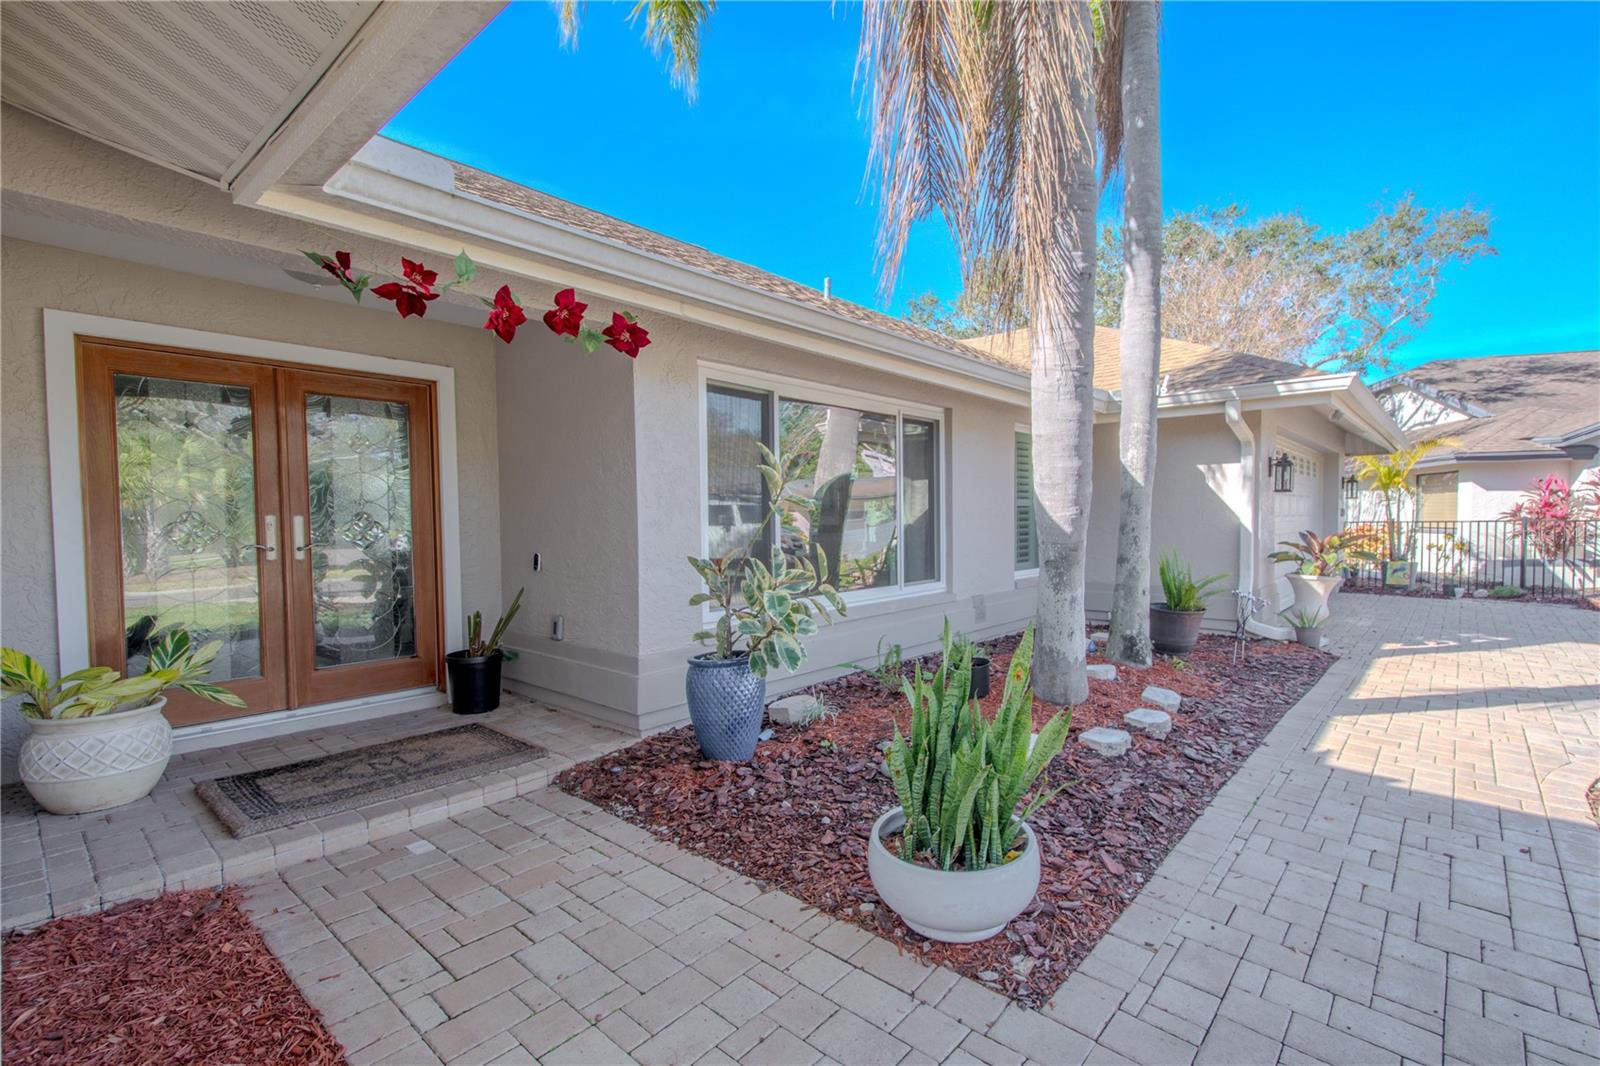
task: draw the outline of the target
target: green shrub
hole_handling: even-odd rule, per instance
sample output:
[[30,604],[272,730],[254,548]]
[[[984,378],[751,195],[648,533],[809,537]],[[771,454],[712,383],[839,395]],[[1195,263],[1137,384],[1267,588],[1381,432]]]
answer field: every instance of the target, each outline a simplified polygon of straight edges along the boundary
[[1175,552],[1168,551],[1161,556],[1158,566],[1159,575],[1167,608],[1174,611],[1202,611],[1211,594],[1211,587],[1227,578],[1226,574],[1213,575],[1197,581],[1193,577],[1190,567],[1181,561]]
[[1515,586],[1503,585],[1494,587],[1490,591],[1490,596],[1494,598],[1508,599],[1520,597],[1524,594],[1524,590]]
[[1011,658],[1003,700],[992,721],[983,716],[976,702],[967,699],[972,663],[972,647],[957,648],[946,620],[940,668],[930,674],[919,669],[902,687],[911,708],[910,736],[902,735],[897,722],[886,763],[906,816],[899,857],[909,862],[924,856],[942,869],[977,870],[1004,864],[1021,838],[1021,824],[1060,790],[1041,791],[1019,812],[1022,798],[1065,744],[1071,711],[1058,712],[1043,726],[1031,750],[1033,692],[1030,683],[1034,628],[1030,625]]

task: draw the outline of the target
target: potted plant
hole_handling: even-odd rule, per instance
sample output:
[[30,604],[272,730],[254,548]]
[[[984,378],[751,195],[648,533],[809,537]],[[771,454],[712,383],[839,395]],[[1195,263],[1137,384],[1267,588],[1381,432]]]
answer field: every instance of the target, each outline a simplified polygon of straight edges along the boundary
[[1446,597],[1461,598],[1466,590],[1460,583],[1461,573],[1472,552],[1472,546],[1467,539],[1457,537],[1453,531],[1446,531],[1439,540],[1428,545],[1428,550],[1434,557],[1436,571],[1442,576],[1441,589]]
[[1039,844],[1027,819],[1061,789],[1037,791],[1024,806],[1023,799],[1065,743],[1071,712],[1057,712],[1033,738],[1033,694],[1029,683],[1034,633],[1029,626],[1011,659],[1001,706],[990,721],[968,696],[971,668],[970,648],[957,650],[946,625],[943,658],[937,671],[926,675],[920,668],[904,688],[911,710],[909,736],[896,725],[885,763],[901,802],[875,820],[868,843],[869,874],[878,897],[918,933],[943,942],[968,943],[995,936],[1033,901],[1041,876]]
[[1297,643],[1312,648],[1320,648],[1322,644],[1321,629],[1327,617],[1320,613],[1308,614],[1297,609],[1284,616],[1295,632]]
[[[742,761],[753,756],[764,712],[767,672],[778,667],[796,670],[805,659],[804,639],[818,632],[820,620],[830,620],[829,608],[843,617],[846,607],[834,587],[825,580],[829,565],[823,547],[809,542],[808,529],[816,523],[816,501],[791,491],[804,456],[779,457],[758,443],[763,461],[759,466],[771,504],[751,541],[719,558],[688,558],[705,587],[689,599],[691,607],[709,603],[718,614],[713,629],[696,632],[693,639],[714,644],[711,651],[689,658],[685,686],[690,718],[704,754],[711,759]],[[775,522],[779,526],[767,563],[751,554],[762,533],[771,531]],[[802,515],[809,520],[804,529],[797,520]]]
[[519,611],[525,588],[520,588],[511,603],[500,617],[487,639],[482,638],[482,612],[474,611],[466,616],[466,648],[445,655],[453,711],[457,714],[479,714],[497,709],[500,701],[503,662],[515,659],[516,653],[502,648],[502,641],[509,625]]
[[969,699],[982,700],[988,696],[991,686],[991,661],[986,649],[981,645],[974,643],[964,634],[957,633],[953,639],[953,647],[958,659],[963,655],[969,655],[971,660],[971,669],[969,687]]
[[[1381,558],[1384,587],[1408,587],[1411,582],[1411,550],[1414,539],[1401,520],[1405,501],[1416,492],[1411,477],[1413,468],[1434,450],[1457,444],[1453,438],[1439,438],[1434,440],[1420,441],[1391,453],[1353,456],[1356,477],[1365,483],[1366,490],[1379,493],[1384,506],[1384,526],[1387,543]],[[1301,607],[1297,597],[1296,609]]]
[[1175,552],[1167,552],[1159,559],[1158,570],[1165,598],[1162,604],[1152,604],[1150,608],[1150,625],[1152,646],[1156,651],[1171,655],[1186,654],[1194,648],[1201,631],[1210,587],[1226,579],[1227,575],[1214,575],[1195,582],[1188,565],[1181,562]]
[[1374,558],[1371,552],[1350,547],[1342,536],[1336,534],[1320,537],[1311,531],[1301,531],[1300,540],[1280,542],[1280,549],[1267,557],[1275,562],[1287,562],[1295,565],[1295,570],[1286,576],[1294,592],[1293,610],[1307,616],[1328,615],[1328,599],[1342,584],[1348,558]]
[[171,754],[171,728],[162,713],[167,701],[160,693],[173,687],[226,706],[242,708],[245,702],[232,692],[203,680],[223,644],[217,639],[196,650],[186,629],[173,629],[150,645],[146,673],[128,679],[109,667],[89,667],[53,680],[34,658],[13,648],[0,649],[0,688],[5,696],[22,696],[20,711],[31,728],[19,751],[19,777],[42,807],[54,814],[80,814],[124,805],[146,796],[163,774]]

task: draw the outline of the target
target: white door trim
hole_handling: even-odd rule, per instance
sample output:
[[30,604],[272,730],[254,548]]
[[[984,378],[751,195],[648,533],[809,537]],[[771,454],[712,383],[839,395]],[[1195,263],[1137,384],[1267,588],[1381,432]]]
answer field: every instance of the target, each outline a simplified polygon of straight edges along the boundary
[[46,398],[58,640],[59,672],[64,673],[90,666],[88,624],[87,573],[80,452],[80,426],[75,339],[80,335],[131,342],[197,349],[336,370],[351,370],[431,381],[436,389],[441,541],[440,576],[446,648],[459,645],[462,639],[462,610],[459,483],[454,369],[446,366],[59,310],[44,309]]

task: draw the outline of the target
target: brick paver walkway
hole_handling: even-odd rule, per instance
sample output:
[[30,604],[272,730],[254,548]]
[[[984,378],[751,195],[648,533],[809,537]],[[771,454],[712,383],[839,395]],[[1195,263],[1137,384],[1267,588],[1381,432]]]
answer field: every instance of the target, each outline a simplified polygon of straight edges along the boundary
[[682,851],[569,796],[543,791],[284,871],[256,884],[252,900],[272,947],[351,1052],[351,1062],[729,1063],[1357,1063],[1592,1063],[1600,1053],[1595,980],[1600,974],[1600,833],[1589,819],[1583,790],[1600,771],[1600,615],[1558,607],[1340,595],[1330,639],[1342,658],[1231,781],[1046,1011],[1027,1012],[977,984],[897,954],[891,945]]

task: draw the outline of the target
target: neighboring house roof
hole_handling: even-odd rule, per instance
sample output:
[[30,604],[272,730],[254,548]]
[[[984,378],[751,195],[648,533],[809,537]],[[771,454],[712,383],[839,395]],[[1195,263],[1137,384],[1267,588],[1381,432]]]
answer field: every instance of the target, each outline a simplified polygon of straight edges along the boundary
[[[1166,393],[1212,388],[1223,388],[1266,383],[1316,375],[1317,371],[1299,364],[1172,338],[1162,338],[1160,358],[1160,372]],[[1094,342],[1094,386],[1111,392],[1121,388],[1120,332],[1115,328],[1096,326]],[[1028,342],[1028,332],[1026,328],[972,339],[968,344],[985,351],[1002,362],[1025,371],[1032,365]]]
[[1418,439],[1447,438],[1454,442],[1428,456],[1427,465],[1436,466],[1465,458],[1567,456],[1573,446],[1582,447],[1583,431],[1600,419],[1600,350],[1447,360],[1423,364],[1374,387],[1378,393],[1409,387],[1439,392],[1489,414],[1422,428],[1412,434]]

